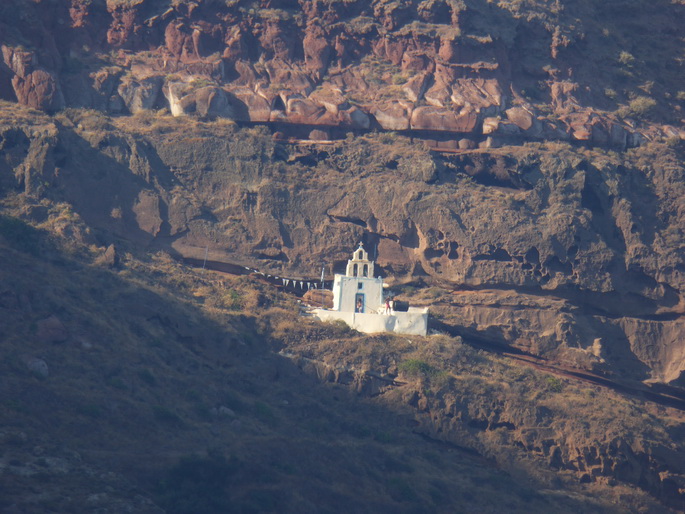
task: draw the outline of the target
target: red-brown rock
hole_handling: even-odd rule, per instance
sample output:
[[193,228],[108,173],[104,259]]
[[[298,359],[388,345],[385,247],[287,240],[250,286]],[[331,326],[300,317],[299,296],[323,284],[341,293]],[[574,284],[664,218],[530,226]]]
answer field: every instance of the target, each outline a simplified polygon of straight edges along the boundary
[[440,108],[429,106],[422,106],[414,109],[411,119],[411,128],[414,130],[424,130],[441,131],[458,132],[462,133],[467,132],[471,132],[475,129],[477,121],[477,116],[474,112],[470,111],[463,113],[457,114],[448,109]]
[[114,47],[130,47],[135,45],[139,40],[138,34],[141,28],[136,19],[138,12],[135,7],[143,3],[143,0],[132,0],[127,7],[122,7],[120,3],[108,0],[107,6],[112,18],[112,21],[107,32],[107,42]]
[[47,111],[53,111],[58,110],[64,107],[64,99],[58,83],[52,74],[44,70],[36,70],[23,79],[16,75],[12,80],[12,84],[19,103],[31,107]]
[[386,58],[395,65],[399,65],[402,61],[405,52],[406,44],[402,39],[397,39],[385,38],[383,42],[383,47],[384,53]]
[[58,82],[53,74],[37,67],[37,61],[34,52],[19,50],[3,45],[2,52],[4,63],[12,74],[11,83],[14,93],[19,103],[31,107],[47,111],[59,110],[64,107],[64,99]]
[[392,101],[377,106],[372,112],[381,127],[386,130],[399,131],[408,130],[410,126],[411,111],[414,106],[408,102]]
[[505,111],[506,115],[509,121],[510,121],[524,131],[530,130],[533,125],[534,121],[534,116],[529,111],[522,107],[513,107]]
[[413,102],[418,102],[423,96],[431,79],[431,74],[427,72],[423,72],[416,75],[409,80],[402,88],[403,91],[409,100]]
[[237,120],[241,121],[262,122],[266,122],[270,120],[271,108],[269,104],[264,98],[253,91],[243,88],[231,91],[238,101],[235,107],[235,115]]
[[293,98],[288,101],[286,108],[286,112],[287,120],[292,123],[313,124],[320,124],[319,118],[327,111],[322,107],[311,100],[306,98]]
[[424,53],[415,51],[406,51],[402,58],[401,66],[403,70],[432,72],[434,69],[434,61]]
[[349,103],[345,97],[342,94],[339,89],[329,88],[323,88],[315,91],[309,96],[309,98],[320,104],[329,112],[336,115],[341,111],[349,108]]
[[428,104],[437,107],[443,107],[449,104],[452,91],[450,86],[444,82],[435,80],[437,81],[425,92],[424,97]]
[[295,52],[296,45],[293,37],[293,33],[285,28],[279,20],[269,20],[266,25],[266,29],[262,34],[260,38],[260,43],[266,57],[280,59],[288,61],[292,60]]
[[303,41],[303,47],[306,67],[318,77],[323,75],[328,66],[331,54],[331,49],[323,29],[319,25],[314,25],[309,27]]
[[490,115],[498,114],[500,106],[502,105],[502,93],[497,80],[477,78],[478,79],[463,78],[465,79],[459,79],[452,84],[452,93],[450,97],[452,103],[459,108],[467,108]]
[[248,46],[247,37],[244,31],[238,26],[234,26],[228,30],[225,36],[225,48],[223,52],[223,57],[229,60],[248,59]]
[[304,96],[308,96],[314,89],[312,82],[306,73],[298,66],[293,66],[281,59],[274,59],[265,63],[265,68],[271,84],[283,89],[287,89],[298,92]]

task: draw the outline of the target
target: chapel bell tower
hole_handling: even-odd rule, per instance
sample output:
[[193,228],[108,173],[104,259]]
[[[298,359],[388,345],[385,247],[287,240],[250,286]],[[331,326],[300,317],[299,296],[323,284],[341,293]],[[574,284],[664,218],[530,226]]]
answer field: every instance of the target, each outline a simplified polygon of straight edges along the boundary
[[375,313],[383,304],[383,281],[380,277],[374,278],[374,262],[369,260],[368,254],[361,243],[352,255],[352,259],[348,260],[345,275],[336,274],[334,278],[333,291],[333,310],[358,314],[364,314]]
[[368,259],[368,254],[363,247],[361,241],[357,250],[353,254],[353,258],[347,262],[346,277],[372,278],[374,271],[374,263]]

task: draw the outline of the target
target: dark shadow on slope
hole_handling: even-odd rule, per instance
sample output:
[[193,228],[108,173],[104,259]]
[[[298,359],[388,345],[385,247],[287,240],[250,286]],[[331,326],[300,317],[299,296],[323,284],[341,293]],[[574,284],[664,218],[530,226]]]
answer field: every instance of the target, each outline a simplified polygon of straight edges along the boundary
[[[194,476],[193,469],[174,467],[180,457],[204,454],[210,447],[229,456],[239,471],[217,486],[238,512],[401,512],[453,510],[459,506],[479,507],[481,498],[502,497],[502,501],[523,507],[552,508],[547,499],[533,498],[535,490],[466,456],[435,453],[408,425],[412,416],[354,395],[346,387],[320,384],[288,360],[273,354],[269,342],[269,320],[252,314],[229,315],[230,321],[219,323],[188,301],[184,292],[150,285],[136,268],[117,273],[90,266],[53,250],[59,259],[37,258],[6,242],[0,246],[0,258],[9,265],[0,270],[3,286],[16,295],[31,298],[28,308],[20,302],[0,305],[6,337],[1,365],[6,395],[12,398],[11,424],[29,435],[12,450],[28,462],[37,443],[51,451],[51,440],[79,451],[83,464],[134,479],[148,495],[174,470]],[[56,312],[70,334],[60,345],[36,340],[32,322]],[[51,376],[39,381],[20,366],[22,354],[40,354],[50,366]],[[566,497],[560,509],[570,512],[587,509],[588,505]],[[180,497],[205,501],[207,490],[200,487]],[[64,511],[73,507],[64,496],[52,507]],[[223,512],[226,502],[207,504],[210,512]],[[21,483],[37,484],[35,476],[25,476]],[[494,486],[503,480],[509,485],[506,491]],[[11,496],[11,500],[22,506],[22,497]],[[49,483],[41,483],[41,490],[48,491]]]

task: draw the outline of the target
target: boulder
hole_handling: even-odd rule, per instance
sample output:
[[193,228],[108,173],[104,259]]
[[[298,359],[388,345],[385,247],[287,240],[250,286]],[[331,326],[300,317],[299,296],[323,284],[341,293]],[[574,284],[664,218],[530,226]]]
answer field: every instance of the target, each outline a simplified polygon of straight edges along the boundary
[[[610,131],[609,141],[612,146],[618,147],[622,149],[626,148],[627,144],[628,137],[629,131],[625,127],[620,125],[617,123],[612,123]],[[681,138],[685,140],[685,137]]]
[[194,112],[195,108],[194,99],[187,98],[187,93],[190,87],[187,83],[168,83],[163,89],[163,93],[169,104],[171,114],[175,117],[186,115],[190,112]]
[[196,110],[202,117],[213,117],[234,118],[234,112],[226,91],[218,87],[212,86],[197,89],[194,93],[196,100]]
[[476,143],[472,140],[464,138],[458,141],[458,145],[459,149],[463,150],[472,149],[476,148]]
[[484,149],[495,148],[500,145],[497,144],[497,140],[491,136],[488,136],[485,140],[480,142],[477,147]]
[[266,122],[270,120],[271,114],[271,108],[269,104],[264,98],[253,91],[245,88],[230,91],[236,98],[238,102],[235,107],[235,119],[239,121]]
[[402,58],[401,67],[403,70],[414,71],[421,71],[432,72],[434,68],[433,60],[424,53],[422,53],[411,51],[406,51]]
[[3,61],[11,74],[11,85],[18,102],[23,105],[50,112],[63,108],[65,104],[64,97],[56,77],[51,72],[38,67],[36,58],[33,52],[17,49],[5,45],[1,46]]
[[411,128],[414,130],[422,130],[443,131],[467,133],[473,132],[476,126],[477,120],[477,115],[471,111],[464,112],[458,114],[448,109],[429,106],[422,106],[414,109],[411,118]]
[[325,108],[329,112],[336,115],[342,110],[349,109],[350,105],[347,99],[344,97],[339,89],[331,88],[323,88],[313,92],[309,97],[311,99]]
[[182,116],[194,112],[204,117],[217,117],[234,118],[234,111],[226,91],[216,86],[208,86],[199,88],[195,88],[191,85],[183,83],[173,83],[167,85],[163,91],[165,96],[169,102],[170,110],[173,116]]
[[386,36],[382,42],[382,51],[390,62],[391,62],[395,65],[399,65],[402,61],[406,48],[406,44],[403,39]]
[[520,128],[521,130],[526,131],[532,128],[534,123],[534,117],[531,112],[526,109],[522,107],[513,107],[505,111],[507,119]]
[[458,43],[451,37],[445,38],[440,41],[440,46],[438,52],[438,57],[447,63],[454,62],[458,62],[459,58],[459,52]]
[[154,237],[158,235],[162,225],[162,221],[160,209],[160,199],[153,191],[141,190],[132,209],[137,221],[138,228]]
[[159,76],[153,76],[137,79],[130,76],[124,78],[120,84],[117,90],[129,111],[133,114],[146,110],[152,109],[156,104],[159,98],[159,94],[162,89],[163,78]]
[[308,138],[308,139],[313,141],[328,140],[330,136],[329,135],[327,131],[319,129],[314,129],[309,133]]
[[[123,102],[117,91],[117,87],[121,76],[125,70],[119,67],[113,66],[99,69],[89,75],[93,91],[93,101],[94,107],[110,112],[115,112],[123,106]],[[118,101],[113,99],[118,97]]]
[[[536,138],[542,137],[545,132],[546,127],[528,108],[517,106],[506,110],[505,113],[508,120],[510,122],[521,130],[521,132],[529,137]],[[553,131],[555,135],[554,139],[557,139],[556,135],[559,135],[557,131]]]
[[365,130],[371,126],[371,119],[368,114],[358,107],[354,106],[349,109],[340,112],[339,118],[342,124],[353,128]]
[[372,113],[382,128],[386,130],[391,130],[395,131],[408,130],[410,126],[410,122],[411,112],[413,105],[407,102],[395,101],[391,101],[382,104],[375,107]]
[[273,59],[265,63],[265,69],[268,76],[268,79],[272,86],[278,89],[287,89],[307,97],[314,89],[313,84],[305,70],[300,69],[300,68],[280,59]]
[[425,101],[430,105],[437,107],[443,107],[449,103],[452,92],[449,85],[440,81],[436,81],[424,94]]
[[487,116],[494,116],[498,114],[503,101],[502,94],[498,81],[493,79],[478,79],[459,79],[451,84],[451,91],[450,100],[456,106],[461,108],[466,107],[481,113]]
[[18,76],[12,77],[12,83],[18,102],[24,105],[49,112],[53,112],[63,108],[65,104],[63,95],[56,79],[51,73],[44,70],[39,69],[32,72],[25,78],[21,78]]
[[313,124],[315,125],[320,123],[319,118],[325,113],[325,109],[311,100],[306,98],[293,98],[288,100],[286,107],[286,116],[288,121],[292,123]]
[[114,244],[110,244],[107,248],[102,257],[102,263],[108,267],[113,268],[118,265],[119,259],[118,253]]
[[491,134],[495,132],[499,129],[500,122],[499,118],[495,117],[488,117],[483,120],[483,126],[482,133],[485,135]]
[[421,100],[426,90],[431,79],[431,74],[427,72],[423,72],[416,75],[409,80],[402,88],[402,90],[410,101],[415,102]]

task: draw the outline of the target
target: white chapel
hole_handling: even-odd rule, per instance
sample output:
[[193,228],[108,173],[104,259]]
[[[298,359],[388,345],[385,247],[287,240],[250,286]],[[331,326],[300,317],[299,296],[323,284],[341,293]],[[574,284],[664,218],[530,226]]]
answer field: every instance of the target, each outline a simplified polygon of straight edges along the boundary
[[317,309],[313,312],[320,320],[342,320],[358,331],[367,333],[388,332],[422,335],[427,335],[428,308],[418,309],[409,307],[405,313],[387,309],[384,296],[383,280],[379,277],[374,278],[374,262],[369,260],[368,254],[361,243],[354,252],[352,258],[348,261],[345,275],[335,274],[333,286],[333,310]]

